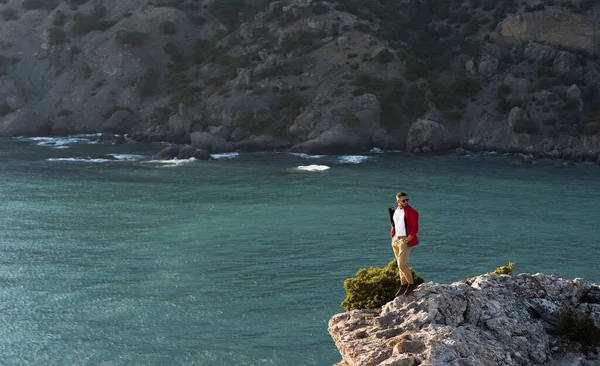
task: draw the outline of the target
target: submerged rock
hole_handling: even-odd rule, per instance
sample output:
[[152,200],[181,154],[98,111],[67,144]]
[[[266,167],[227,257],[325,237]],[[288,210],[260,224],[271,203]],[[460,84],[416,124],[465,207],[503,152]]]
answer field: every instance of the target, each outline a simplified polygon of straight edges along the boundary
[[515,276],[486,274],[468,280],[447,285],[430,282],[419,286],[412,296],[401,296],[377,309],[357,310],[336,315],[331,318],[328,329],[343,359],[341,364],[366,366],[377,365],[549,365],[560,359],[580,359],[583,365],[599,365],[600,344],[583,346],[578,343],[569,343],[556,331],[566,311],[587,317],[588,332],[595,335],[600,334],[600,287],[580,279],[568,280],[556,275],[522,274]]

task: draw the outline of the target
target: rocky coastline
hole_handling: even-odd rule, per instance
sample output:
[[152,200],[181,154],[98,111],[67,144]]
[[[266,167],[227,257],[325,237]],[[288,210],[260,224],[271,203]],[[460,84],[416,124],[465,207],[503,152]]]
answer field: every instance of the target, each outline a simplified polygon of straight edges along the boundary
[[[574,0],[562,5],[551,1],[473,1],[461,3],[430,0],[429,7],[418,7],[416,2],[400,2],[398,6],[346,1],[279,0],[259,5],[249,2],[172,0],[167,2],[102,0],[98,1],[55,0],[46,2],[8,0],[1,4],[0,42],[0,136],[61,136],[90,133],[127,134],[135,141],[167,141],[185,150],[176,157],[193,156],[200,149],[199,156],[236,151],[289,151],[311,154],[361,154],[374,148],[420,153],[489,151],[531,154],[536,157],[600,163],[600,65],[598,61],[596,16],[600,6],[587,0]],[[174,157],[173,148],[165,156]]]
[[569,280],[556,275],[531,274],[507,275],[486,274],[448,285],[429,282],[419,286],[412,295],[398,297],[380,308],[350,311],[332,316],[328,329],[343,359],[337,366],[359,365],[370,366],[460,365],[467,366],[515,365],[600,366],[600,286],[580,278]]

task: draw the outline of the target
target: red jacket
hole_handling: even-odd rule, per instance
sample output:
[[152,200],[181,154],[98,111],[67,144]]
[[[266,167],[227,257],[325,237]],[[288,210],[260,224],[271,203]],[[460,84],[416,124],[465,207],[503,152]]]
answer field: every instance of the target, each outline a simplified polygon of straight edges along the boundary
[[[419,242],[417,237],[418,229],[418,217],[419,215],[417,211],[413,209],[409,204],[404,209],[405,213],[404,218],[407,235],[411,235],[413,238],[409,243],[410,247],[416,246]],[[393,218],[394,211],[398,207],[392,207],[388,209],[390,217],[391,230],[390,235],[392,238],[395,234],[395,224]]]

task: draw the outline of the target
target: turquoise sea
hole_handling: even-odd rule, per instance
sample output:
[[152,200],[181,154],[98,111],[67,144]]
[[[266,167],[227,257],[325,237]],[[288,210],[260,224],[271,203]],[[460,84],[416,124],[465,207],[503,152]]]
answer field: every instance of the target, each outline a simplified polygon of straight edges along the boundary
[[[385,266],[392,258],[387,211],[399,190],[407,191],[412,206],[420,212],[420,245],[413,250],[408,263],[427,281],[450,283],[492,270],[511,261],[516,263],[516,272],[558,274],[600,282],[600,166],[539,160],[530,165],[521,164],[522,157],[485,154],[416,156],[399,152],[376,151],[356,156],[312,156],[283,153],[224,154],[211,161],[153,161],[151,157],[165,145],[132,143],[116,146],[89,143],[89,136],[75,136],[63,139],[0,139],[0,363],[4,365],[332,365],[341,359],[326,329],[329,317],[344,310],[339,305],[345,296],[343,281],[362,267]],[[326,170],[300,170],[299,166],[317,165]]]

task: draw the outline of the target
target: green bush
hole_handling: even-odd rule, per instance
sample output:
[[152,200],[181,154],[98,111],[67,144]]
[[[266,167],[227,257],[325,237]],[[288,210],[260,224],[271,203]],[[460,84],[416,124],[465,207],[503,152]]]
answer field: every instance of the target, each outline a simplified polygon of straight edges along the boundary
[[167,42],[163,48],[165,52],[169,55],[172,61],[176,63],[180,63],[184,62],[184,56],[174,42]]
[[72,115],[72,111],[71,111],[67,109],[60,109],[56,114],[57,117],[60,117]]
[[317,2],[312,5],[312,10],[314,14],[319,15],[324,14],[330,11],[331,10],[329,6],[321,2]]
[[150,122],[161,125],[166,123],[171,115],[172,114],[171,110],[167,107],[158,107],[153,110],[149,117]]
[[2,102],[0,105],[0,117],[2,117],[10,113],[14,112],[14,109],[13,109],[9,106],[7,102]]
[[58,5],[60,1],[61,0],[23,0],[21,4],[23,9],[26,10],[31,10],[43,8],[51,10],[55,9]]
[[497,274],[495,275],[504,274],[511,275],[515,267],[515,263],[513,262],[509,262],[508,265],[499,267],[494,271],[489,273],[492,274]]
[[86,3],[89,0],[68,0],[68,3],[73,7],[77,7]]
[[92,74],[92,70],[89,66],[85,66],[84,70],[84,79],[88,79],[90,78]]
[[466,39],[465,39],[461,46],[461,53],[468,55],[472,57],[477,57],[479,54],[482,42],[478,40],[472,38],[468,38]]
[[514,127],[513,125],[513,130],[516,134],[517,133],[536,134],[539,130],[539,127],[537,123],[532,120],[528,119],[521,119],[516,121]]
[[[396,297],[395,295],[401,285],[397,263],[395,260],[382,269],[376,267],[372,267],[367,270],[363,268],[359,270],[354,278],[349,278],[344,281],[344,286],[347,294],[346,299],[340,304],[348,311],[359,309],[379,308]],[[415,286],[425,282],[423,278],[418,275],[411,269],[413,275],[413,279]]]
[[385,48],[378,54],[376,58],[378,62],[384,64],[393,61],[394,57],[395,57],[393,53],[386,48]]
[[201,89],[199,86],[191,85],[187,85],[179,92],[175,95],[170,98],[168,106],[173,110],[178,110],[179,104],[193,105],[197,103]]
[[407,80],[413,81],[423,77],[423,78],[428,76],[429,70],[426,64],[415,56],[410,54],[405,57],[405,76]]
[[67,42],[67,38],[65,33],[61,28],[57,27],[54,27],[50,29],[49,36],[49,42],[51,45],[55,45],[62,44]]
[[501,97],[506,96],[511,94],[512,90],[511,86],[507,84],[501,84],[498,88],[496,93],[496,97],[500,98]]
[[160,23],[159,27],[162,34],[167,35],[173,35],[177,33],[177,28],[175,23],[171,21],[164,21]]
[[342,122],[346,125],[353,126],[351,125],[356,125],[360,124],[360,119],[353,113],[348,113],[344,115],[343,120]]
[[76,36],[81,36],[86,34],[92,31],[100,30],[101,31],[105,30],[111,27],[116,23],[112,21],[108,21],[102,20],[106,13],[106,8],[100,4],[96,4],[91,14],[75,13],[74,18],[74,23],[70,31]]
[[160,74],[155,68],[151,68],[146,70],[145,74],[142,77],[138,82],[137,88],[139,92],[141,97],[147,97],[152,95],[156,93],[159,86],[159,80]]
[[381,78],[362,72],[359,72],[353,84],[359,87],[364,90],[368,93],[382,93],[386,89],[387,83]]
[[313,44],[314,37],[312,33],[307,31],[301,31],[294,34],[288,36],[282,41],[280,47],[283,54],[288,53],[300,47],[305,46],[309,46]]
[[414,85],[412,85],[407,91],[404,103],[406,110],[410,113],[415,117],[420,117],[426,113],[427,109],[427,103],[425,97],[425,91],[422,89]]
[[245,1],[241,0],[216,0],[212,2],[211,8],[212,12],[216,15],[219,20],[224,23],[230,28],[235,26],[239,21],[239,13],[246,13],[249,9],[249,5]]
[[298,114],[300,109],[304,104],[302,97],[296,93],[292,93],[288,91],[283,91],[279,97],[276,102],[275,108],[277,109],[279,113],[284,114],[293,114],[294,117]]
[[124,45],[137,46],[141,46],[149,36],[147,33],[136,31],[130,31],[121,29],[123,30],[118,30],[115,37],[115,41],[119,44]]
[[66,15],[62,12],[61,11],[57,11],[54,16],[53,23],[54,26],[61,27],[65,24],[66,19]]
[[480,87],[479,83],[476,79],[468,77],[456,77],[454,89],[457,94],[463,97],[469,96],[479,91]]
[[195,42],[192,53],[192,62],[196,64],[200,64],[206,61],[213,53],[216,48],[215,41],[200,39]]
[[247,111],[240,116],[236,122],[236,125],[245,130],[246,130],[258,133],[262,132],[270,125],[272,121],[265,119],[266,120],[256,118],[254,111]]
[[18,20],[18,16],[17,11],[11,8],[6,8],[2,11],[2,15],[5,21]]
[[506,97],[501,97],[498,101],[496,105],[496,110],[503,114],[509,111],[513,106],[512,100]]
[[120,110],[125,110],[133,114],[133,112],[130,108],[122,106],[116,105],[114,105],[107,109],[102,115],[102,117],[106,120],[110,118],[114,113]]

